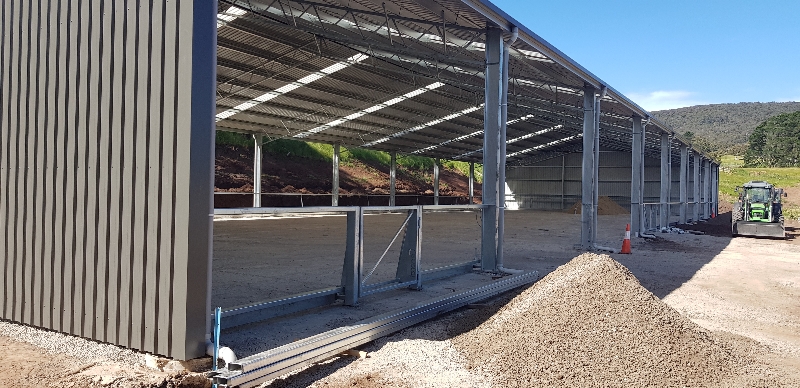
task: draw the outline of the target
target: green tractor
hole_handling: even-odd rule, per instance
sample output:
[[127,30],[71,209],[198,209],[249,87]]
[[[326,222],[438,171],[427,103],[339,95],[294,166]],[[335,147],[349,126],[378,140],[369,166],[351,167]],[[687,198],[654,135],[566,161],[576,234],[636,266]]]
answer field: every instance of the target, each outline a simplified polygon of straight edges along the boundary
[[732,216],[732,235],[774,237],[785,238],[784,218],[782,212],[781,198],[787,196],[782,189],[778,189],[765,181],[751,181],[740,187],[736,187],[736,191],[739,195],[738,202],[733,205]]

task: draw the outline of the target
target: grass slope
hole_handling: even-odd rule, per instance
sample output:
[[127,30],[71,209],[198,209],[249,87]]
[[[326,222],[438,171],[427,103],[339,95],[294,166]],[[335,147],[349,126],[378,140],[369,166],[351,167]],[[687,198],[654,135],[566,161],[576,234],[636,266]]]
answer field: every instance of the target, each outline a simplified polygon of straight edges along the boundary
[[784,214],[786,218],[795,219],[800,219],[800,198],[795,198],[796,194],[800,194],[800,168],[743,168],[742,158],[738,156],[727,155],[722,158],[721,163],[719,182],[720,199],[729,202],[735,202],[737,198],[734,188],[752,180],[757,180],[769,182],[777,187],[786,189],[790,196],[784,200]]
[[[309,158],[310,159],[332,161],[334,145],[318,143],[313,143],[284,139],[264,142],[263,151],[274,154]],[[370,163],[375,163],[385,166],[390,166],[391,156],[387,152],[368,150],[356,148],[349,149],[342,147],[340,151],[340,163],[346,164],[355,161]],[[433,169],[435,159],[410,155],[397,155],[397,165],[401,168],[416,171],[428,171]],[[216,144],[221,145],[231,145],[247,147],[253,147],[253,141],[249,136],[232,132],[216,131]],[[443,168],[456,171],[465,176],[469,176],[469,162],[441,160],[440,164]],[[475,164],[475,177],[476,183],[482,182],[482,166]]]

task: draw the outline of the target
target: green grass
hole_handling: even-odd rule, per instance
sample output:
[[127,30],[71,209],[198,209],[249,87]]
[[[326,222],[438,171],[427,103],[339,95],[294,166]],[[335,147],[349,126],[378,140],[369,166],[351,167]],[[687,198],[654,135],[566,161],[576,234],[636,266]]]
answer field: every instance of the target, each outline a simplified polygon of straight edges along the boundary
[[779,188],[783,188],[797,185],[800,181],[800,168],[724,168],[724,164],[720,171],[720,193],[726,195],[735,196],[735,187],[752,180],[759,180],[768,182]]
[[[334,147],[329,144],[311,143],[287,139],[281,139],[271,140],[265,139],[264,151],[276,155],[295,156],[318,160],[332,161]],[[388,167],[391,161],[391,155],[386,152],[355,148],[349,149],[342,147],[340,154],[340,163],[351,163],[355,161],[360,161],[366,163],[383,165]],[[398,167],[407,170],[412,173],[431,173],[433,169],[434,159],[426,157],[411,155],[398,155],[397,160]],[[216,143],[220,145],[232,145],[250,148],[254,146],[253,138],[248,135],[232,132],[216,131]],[[469,173],[469,162],[442,160],[441,164],[445,169],[457,171],[466,177]],[[482,180],[482,165],[475,165],[475,178],[479,184]]]
[[[735,202],[737,198],[735,191],[735,186],[740,186],[749,181],[754,180],[759,180],[768,182],[779,188],[784,188],[794,186],[800,184],[800,168],[795,167],[787,168],[746,168],[742,167],[741,157],[736,157],[729,155],[721,157],[720,180],[719,185],[720,195],[720,199],[731,202]],[[784,215],[787,219],[800,219],[800,206],[785,204],[783,209]]]
[[225,145],[231,145],[249,147],[253,147],[253,140],[250,136],[239,133],[223,131],[216,131],[216,144]]
[[730,155],[723,155],[721,158],[721,165],[724,169],[724,167],[736,168],[743,167],[744,164],[742,156]]

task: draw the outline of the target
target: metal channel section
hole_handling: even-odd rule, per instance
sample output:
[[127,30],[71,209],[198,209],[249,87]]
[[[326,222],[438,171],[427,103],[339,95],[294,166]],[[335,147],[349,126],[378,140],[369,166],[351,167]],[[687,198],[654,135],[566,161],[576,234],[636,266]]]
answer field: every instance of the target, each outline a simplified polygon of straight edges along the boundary
[[396,162],[397,153],[393,151],[390,154],[390,201],[389,206],[396,206],[396,174],[397,160]]
[[585,85],[583,93],[583,114],[583,148],[581,198],[582,203],[581,216],[581,239],[580,243],[582,250],[591,249],[594,243],[592,229],[594,224],[593,199],[594,186],[596,182],[594,180],[594,168],[595,164],[594,155],[594,137],[595,133],[594,116],[594,97],[595,89],[589,85]]
[[253,191],[254,195],[253,200],[253,207],[261,207],[261,192],[262,161],[263,135],[261,134],[253,135],[254,139],[254,180]]
[[680,145],[680,168],[679,175],[680,213],[680,223],[686,224],[688,220],[688,165],[689,153],[687,145]]
[[331,204],[333,206],[338,206],[339,192],[339,166],[340,148],[340,144],[334,144],[334,150],[332,158],[332,181]]
[[669,225],[670,207],[670,194],[671,176],[670,172],[671,154],[670,156],[671,148],[671,139],[669,133],[661,133],[661,155],[660,178],[660,198],[661,208],[660,212],[661,218],[659,224],[660,226],[665,227]]
[[227,369],[212,377],[214,383],[226,387],[237,386],[243,388],[253,387],[284,374],[395,332],[474,302],[487,299],[520,286],[535,282],[539,277],[537,270],[506,278],[478,288],[445,298],[422,304],[410,309],[401,309],[348,326],[336,329],[289,344],[244,358],[230,364]]
[[642,125],[642,119],[635,115],[632,119],[632,149],[631,198],[631,230],[637,236],[644,231],[642,222],[643,182],[644,166],[644,155],[643,150],[644,142],[644,135]]
[[694,204],[693,209],[693,221],[695,222],[699,221],[700,217],[700,206],[701,202],[700,195],[700,171],[701,155],[695,151],[693,153],[694,156],[693,171],[694,182],[693,187],[693,200]]
[[[476,260],[421,271],[422,220],[424,212],[458,211],[483,211],[484,205],[428,205],[426,206],[318,207],[292,208],[249,208],[215,209],[215,216],[227,216],[309,214],[347,214],[346,245],[341,284],[339,287],[324,289],[228,309],[222,312],[222,328],[226,329],[333,304],[338,300],[343,300],[345,305],[356,306],[360,298],[368,295],[406,287],[413,289],[421,289],[423,282],[455,276],[473,271],[481,263]],[[408,216],[373,268],[365,272],[363,265],[364,253],[363,216],[368,213],[396,213],[407,212]],[[383,282],[371,284],[366,282],[404,231],[395,279]]]

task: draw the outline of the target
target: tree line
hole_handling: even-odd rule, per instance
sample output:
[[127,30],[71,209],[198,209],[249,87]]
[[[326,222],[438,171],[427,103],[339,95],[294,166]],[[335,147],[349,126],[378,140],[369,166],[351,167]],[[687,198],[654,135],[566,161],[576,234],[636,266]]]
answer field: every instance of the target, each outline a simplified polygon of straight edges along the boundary
[[768,119],[756,127],[749,137],[749,146],[744,155],[744,162],[746,166],[761,167],[800,167],[800,111],[781,114]]

